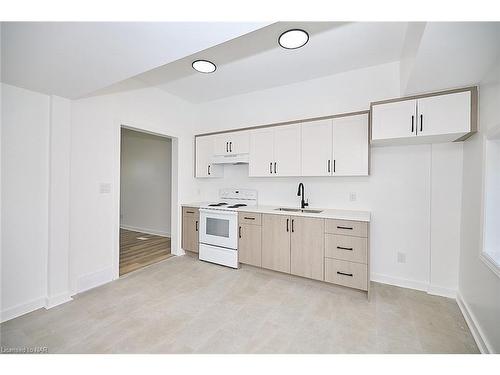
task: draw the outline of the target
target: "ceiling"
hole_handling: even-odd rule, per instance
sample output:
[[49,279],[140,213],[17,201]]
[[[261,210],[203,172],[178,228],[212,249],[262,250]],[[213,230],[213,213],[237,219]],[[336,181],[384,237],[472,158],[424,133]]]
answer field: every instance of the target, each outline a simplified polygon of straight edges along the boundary
[[3,82],[36,91],[74,99],[91,93],[149,70],[208,48],[262,27],[270,23],[241,23],[219,22],[215,23],[201,22],[46,22],[2,22],[2,51],[1,70]]
[[[357,23],[335,22],[279,22],[184,58],[149,71],[101,91],[96,94],[103,94],[128,89],[150,86],[155,86],[191,102],[198,103],[311,79],[337,73],[399,60],[406,33],[407,23]],[[302,28],[310,33],[310,40],[304,47],[294,50],[287,50],[279,47],[277,40],[280,33],[292,28]],[[217,64],[217,71],[213,74],[200,74],[191,68],[192,61],[200,58],[212,61]]]
[[[263,23],[164,23],[2,23],[2,81],[32,90],[66,97],[72,99],[154,86],[195,104],[353,70],[396,61],[400,62],[402,94],[407,94],[477,84],[486,72],[500,57],[500,23],[460,22],[435,23],[377,22],[289,22]],[[292,28],[302,28],[310,34],[310,41],[301,49],[287,50],[279,47],[277,40],[282,32]],[[192,69],[191,62],[199,58],[211,60],[218,65],[214,74],[201,74]]]

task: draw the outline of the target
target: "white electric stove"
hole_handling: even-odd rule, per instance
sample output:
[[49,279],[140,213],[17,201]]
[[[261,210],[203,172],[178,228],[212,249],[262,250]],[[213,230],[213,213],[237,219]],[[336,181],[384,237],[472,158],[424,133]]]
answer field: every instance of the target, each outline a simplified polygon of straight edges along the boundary
[[257,205],[257,191],[248,189],[220,189],[219,194],[220,201],[207,204],[200,207],[199,249],[199,259],[210,262],[234,268],[238,268],[238,210],[243,210],[247,206]]

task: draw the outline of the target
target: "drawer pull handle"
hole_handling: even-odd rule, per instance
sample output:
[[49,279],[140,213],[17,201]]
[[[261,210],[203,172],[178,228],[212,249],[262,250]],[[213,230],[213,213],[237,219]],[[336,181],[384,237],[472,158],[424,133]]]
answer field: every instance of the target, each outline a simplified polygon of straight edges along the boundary
[[245,220],[255,220],[255,218],[253,217],[244,217]]
[[194,211],[186,211],[186,213],[189,213],[194,214]]
[[337,274],[346,276],[353,277],[353,274],[351,273],[346,273],[338,271],[337,270]]
[[195,224],[195,230],[198,231],[199,230],[198,227],[198,221],[196,221]]
[[337,249],[346,250],[352,251],[353,249],[354,248],[349,248],[345,247],[337,246]]
[[353,227],[338,226],[337,227],[338,229],[353,230]]

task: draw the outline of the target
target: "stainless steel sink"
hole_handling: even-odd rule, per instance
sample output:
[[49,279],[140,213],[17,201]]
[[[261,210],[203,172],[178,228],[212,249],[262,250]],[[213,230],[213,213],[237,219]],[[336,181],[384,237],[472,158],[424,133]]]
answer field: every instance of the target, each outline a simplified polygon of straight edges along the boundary
[[294,212],[298,212],[302,211],[300,209],[288,208],[276,208],[278,209],[274,209],[279,211]]
[[301,211],[305,213],[320,213],[324,210],[307,209],[302,209]]
[[322,211],[323,210],[308,209],[304,209],[286,208],[277,208],[274,210],[289,212],[294,212],[313,213],[321,213]]

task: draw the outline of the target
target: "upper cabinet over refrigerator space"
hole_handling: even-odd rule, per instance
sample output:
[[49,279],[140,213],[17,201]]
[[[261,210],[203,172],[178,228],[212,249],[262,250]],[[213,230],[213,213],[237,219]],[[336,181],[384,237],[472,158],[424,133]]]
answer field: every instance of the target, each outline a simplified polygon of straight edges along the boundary
[[477,87],[453,90],[398,99],[372,103],[371,108],[371,144],[403,144],[436,143],[465,140],[477,130]]

